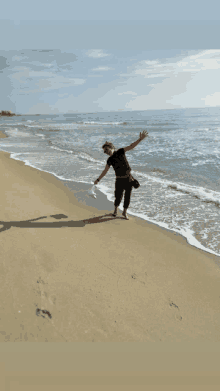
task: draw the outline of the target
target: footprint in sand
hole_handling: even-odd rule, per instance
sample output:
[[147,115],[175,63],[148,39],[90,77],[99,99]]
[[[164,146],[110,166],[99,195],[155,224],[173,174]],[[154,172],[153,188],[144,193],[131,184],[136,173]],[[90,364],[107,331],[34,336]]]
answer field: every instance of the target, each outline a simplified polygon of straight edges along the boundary
[[42,316],[44,319],[46,316],[46,314],[49,319],[53,318],[52,317],[51,313],[50,312],[46,310],[42,310],[38,308],[36,310],[36,315],[38,316]]
[[41,278],[40,276],[39,279],[37,281],[38,284],[45,284],[45,283]]
[[[178,310],[179,312],[179,307],[172,301],[169,299],[169,303],[170,307],[172,307]],[[182,320],[182,316],[181,316],[177,313],[176,312],[175,317],[176,319],[180,321]]]
[[39,276],[39,278],[37,281],[38,286],[37,287],[35,290],[40,297],[40,302],[39,304],[35,303],[36,308],[37,307],[36,311],[36,315],[38,316],[42,316],[44,318],[51,319],[52,317],[51,312],[47,309],[50,309],[56,303],[49,296],[45,289],[47,284]]
[[131,276],[132,278],[137,280],[138,282],[144,285],[145,285],[145,282],[139,279],[139,278],[134,272]]

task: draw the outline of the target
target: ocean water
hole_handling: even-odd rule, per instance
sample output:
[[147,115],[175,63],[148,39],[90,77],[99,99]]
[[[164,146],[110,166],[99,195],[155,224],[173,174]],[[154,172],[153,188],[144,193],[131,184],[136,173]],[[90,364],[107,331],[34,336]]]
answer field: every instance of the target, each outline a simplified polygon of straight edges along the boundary
[[[41,115],[6,117],[0,117],[0,130],[9,137],[0,140],[0,150],[11,153],[11,158],[22,161],[31,166],[43,171],[51,173],[68,185],[75,184],[89,190],[94,182],[104,169],[108,156],[103,153],[102,146],[105,141],[110,141],[118,148],[127,146],[138,139],[140,132],[146,129],[149,135],[136,148],[126,153],[133,175],[141,184],[140,189],[133,189],[128,213],[134,215],[180,234],[185,237],[190,244],[220,257],[220,169],[219,165],[220,151],[220,108],[206,108],[204,109],[184,109],[125,112],[85,113],[54,115]],[[113,211],[115,176],[112,167],[97,186],[97,190],[106,200],[111,201]],[[98,208],[100,199],[98,195],[93,204]],[[119,209],[123,210],[123,201]]]

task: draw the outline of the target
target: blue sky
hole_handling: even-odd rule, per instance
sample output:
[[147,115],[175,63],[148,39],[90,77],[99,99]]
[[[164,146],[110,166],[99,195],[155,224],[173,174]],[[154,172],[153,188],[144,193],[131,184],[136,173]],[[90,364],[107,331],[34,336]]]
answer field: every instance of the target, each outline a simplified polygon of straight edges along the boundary
[[204,50],[179,50],[133,51],[92,49],[65,51],[59,50],[36,50],[24,49],[19,51],[0,51],[0,81],[2,88],[0,94],[0,103],[1,109],[12,109],[15,113],[32,114],[38,114],[105,111],[129,110],[144,110],[220,106],[220,49]]
[[175,1],[110,1],[84,1],[78,2],[65,0],[61,2],[39,1],[31,5],[30,1],[24,1],[5,3],[0,16],[0,33],[4,38],[1,43],[0,54],[0,109],[10,109],[15,112],[28,114],[70,112],[165,109],[184,107],[197,107],[220,106],[220,42],[219,1]]
[[133,1],[129,0],[113,0],[109,1],[103,0],[62,0],[62,2],[55,0],[39,0],[35,2],[28,0],[12,0],[9,2],[4,2],[1,8],[1,14],[0,19],[7,19],[19,21],[22,20],[96,20],[194,20],[219,20],[219,11],[220,9],[219,0],[186,0],[182,1],[178,0],[137,0]]

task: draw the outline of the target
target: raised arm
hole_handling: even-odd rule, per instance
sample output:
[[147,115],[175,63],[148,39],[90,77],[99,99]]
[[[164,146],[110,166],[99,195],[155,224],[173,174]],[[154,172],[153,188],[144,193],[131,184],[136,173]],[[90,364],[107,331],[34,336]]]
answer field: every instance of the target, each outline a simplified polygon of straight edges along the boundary
[[126,152],[133,149],[134,148],[146,137],[148,136],[148,132],[147,131],[143,131],[142,134],[140,131],[140,134],[139,139],[128,146],[124,148],[125,153]]

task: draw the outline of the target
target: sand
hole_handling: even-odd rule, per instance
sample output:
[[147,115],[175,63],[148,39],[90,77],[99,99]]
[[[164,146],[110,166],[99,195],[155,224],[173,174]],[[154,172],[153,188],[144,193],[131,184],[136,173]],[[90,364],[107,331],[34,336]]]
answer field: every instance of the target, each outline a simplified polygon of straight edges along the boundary
[[219,258],[191,246],[180,236],[135,217],[127,221],[119,214],[117,218],[113,218],[108,210],[99,210],[80,202],[68,188],[52,175],[42,172],[10,158],[10,154],[0,151],[0,179],[1,183],[0,202],[1,211],[0,224],[0,271],[1,279],[0,290],[1,310],[0,341],[21,342],[135,342],[220,341],[220,270],[216,263]]

